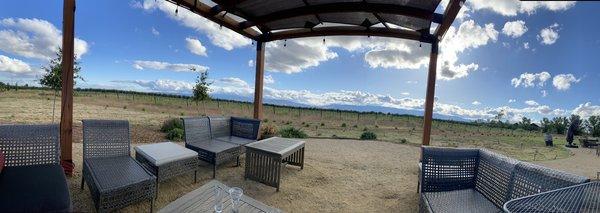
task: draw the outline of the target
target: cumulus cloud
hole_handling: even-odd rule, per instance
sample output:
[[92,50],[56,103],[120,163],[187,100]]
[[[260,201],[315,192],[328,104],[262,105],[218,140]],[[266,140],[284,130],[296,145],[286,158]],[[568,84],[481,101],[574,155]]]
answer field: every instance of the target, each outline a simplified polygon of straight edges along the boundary
[[528,100],[524,102],[526,103],[525,104],[529,106],[539,106],[539,103],[535,102],[537,101],[532,100]]
[[477,101],[474,101],[470,104],[474,105],[478,106],[476,105],[481,105],[481,102]]
[[546,90],[542,90],[540,91],[542,96],[543,97],[547,97],[548,93]]
[[536,85],[537,85],[541,87],[545,85],[545,82],[551,78],[551,76],[548,72],[544,71],[543,72],[537,73],[522,73],[519,77],[511,79],[511,85],[512,85],[516,88],[520,86],[525,87],[532,87]]
[[517,101],[514,99],[509,99],[508,101],[509,103],[513,103]]
[[554,77],[552,82],[554,87],[559,90],[568,90],[571,86],[573,83],[577,83],[581,80],[579,79],[578,79],[572,74],[559,74]]
[[530,47],[529,42],[524,42],[523,45],[524,50],[525,49],[529,49]]
[[409,96],[411,94],[408,92],[402,92],[401,95],[405,96]]
[[201,65],[195,64],[190,64],[174,63],[176,64],[166,62],[154,61],[148,61],[136,60],[133,64],[133,68],[140,70],[148,69],[155,70],[164,70],[178,72],[193,72],[192,69],[195,69],[196,72],[204,72],[208,70],[209,68]]
[[527,32],[528,30],[527,26],[526,28],[525,22],[521,20],[516,20],[518,21],[506,22],[504,25],[503,30],[502,28],[502,33],[508,36],[513,38],[517,38],[521,36]]
[[[37,59],[48,60],[54,57],[58,48],[62,46],[62,32],[51,23],[45,20],[33,18],[34,19],[18,18],[6,18],[0,20],[0,27],[5,28],[0,30],[0,50],[27,58],[33,58]],[[75,38],[74,45],[74,51],[77,58],[79,58],[88,51],[88,46],[87,42],[78,38]]]
[[137,1],[132,3],[132,7],[142,9],[151,12],[157,10],[162,12],[172,19],[184,26],[195,30],[200,33],[205,34],[214,45],[229,50],[236,48],[247,46],[251,44],[251,40],[237,33],[226,28],[222,28],[217,24],[189,11],[189,10],[180,8],[176,14],[175,11],[177,6],[167,1],[144,0],[143,2]]
[[143,80],[123,81],[111,81],[117,83],[133,84],[141,87],[148,91],[154,92],[165,93],[182,93],[189,94],[193,88],[194,84],[189,82],[172,80],[164,79],[152,81]]
[[254,65],[254,61],[253,60],[249,60],[248,62],[248,66],[251,67],[255,66]]
[[274,78],[270,75],[265,75],[264,78],[264,83],[267,84],[271,84],[275,83],[275,82]]
[[600,106],[596,105],[592,105],[592,103],[590,102],[586,102],[585,104],[581,104],[572,111],[572,114],[575,114],[580,116],[585,119],[586,119],[591,116],[600,116]]
[[558,30],[559,25],[556,23],[554,23],[554,24],[546,28],[543,28],[540,32],[537,37],[540,42],[545,45],[550,45],[555,43],[559,37]]
[[160,32],[153,27],[151,29],[152,34],[156,36],[159,36],[160,34]]
[[292,40],[288,41],[284,44],[283,42],[270,42],[266,44],[265,61],[265,67],[267,71],[276,72],[281,72],[289,74],[301,72],[305,69],[317,66],[321,63],[337,57],[337,53],[330,51],[324,44],[311,42],[309,39],[299,39],[297,40]]
[[485,0],[472,0],[466,2],[469,8],[476,11],[479,10],[487,10],[506,16],[515,16],[520,13],[531,14],[535,13],[539,9],[543,9],[551,11],[563,11],[568,9],[574,6],[576,2],[570,1],[566,1],[562,2],[558,1],[531,1],[509,0],[497,0],[493,1]]
[[196,55],[205,56],[207,56],[206,49],[198,39],[188,37],[188,38],[184,39],[186,40],[186,46],[190,52]]

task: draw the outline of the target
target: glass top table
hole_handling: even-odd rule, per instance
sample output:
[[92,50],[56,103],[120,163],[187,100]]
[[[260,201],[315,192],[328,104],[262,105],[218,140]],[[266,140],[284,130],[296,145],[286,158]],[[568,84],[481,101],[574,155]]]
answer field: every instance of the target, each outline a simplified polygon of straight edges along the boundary
[[504,205],[504,210],[507,212],[517,213],[524,212],[554,212],[558,213],[577,212],[585,213],[590,212],[600,212],[600,182],[596,181],[550,191],[511,200]]

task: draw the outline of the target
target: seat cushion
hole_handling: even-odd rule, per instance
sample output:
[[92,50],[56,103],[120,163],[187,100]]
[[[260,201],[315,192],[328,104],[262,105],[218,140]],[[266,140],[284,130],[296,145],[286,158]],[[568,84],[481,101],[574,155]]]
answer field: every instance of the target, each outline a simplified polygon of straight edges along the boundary
[[422,193],[433,212],[446,212],[451,213],[455,212],[460,213],[466,213],[471,212],[475,213],[480,212],[501,212],[502,210],[497,207],[491,202],[485,198],[482,194],[473,189],[462,189],[464,190],[459,190],[439,192],[430,192]]
[[197,157],[197,153],[194,151],[186,148],[177,144],[170,142],[165,142],[163,143],[159,143],[142,145],[135,147],[136,154],[140,154],[154,165],[159,166],[176,161],[190,158]]
[[0,211],[5,212],[65,212],[70,210],[71,202],[65,175],[62,167],[58,164],[49,164],[47,165],[21,166],[13,167],[6,167],[0,175]]
[[191,143],[186,144],[186,147],[196,151],[199,149],[214,153],[220,153],[234,148],[238,148],[241,146],[232,143],[228,143],[220,140],[212,139],[214,140],[206,141],[201,143],[197,143],[189,144]]
[[220,137],[215,139],[217,140],[224,141],[229,143],[233,143],[239,145],[245,145],[254,142],[256,142],[256,140],[253,140],[239,137],[233,136],[224,136],[226,137]]
[[95,183],[101,193],[109,191],[121,189],[131,185],[148,181],[155,182],[155,176],[148,172],[130,156],[122,156],[118,157],[96,158],[85,159],[85,163],[92,175],[96,181]]

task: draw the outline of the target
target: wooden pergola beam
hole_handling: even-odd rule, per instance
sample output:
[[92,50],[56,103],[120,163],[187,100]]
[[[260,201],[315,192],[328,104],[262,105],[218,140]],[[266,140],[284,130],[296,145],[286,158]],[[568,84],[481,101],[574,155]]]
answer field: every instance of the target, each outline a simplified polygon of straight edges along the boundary
[[191,0],[191,2],[184,0],[166,0],[168,1],[185,8],[213,22],[236,32],[239,34],[251,39],[256,40],[262,34],[251,28],[243,29],[239,27],[239,22],[228,16],[220,16],[210,9],[213,7],[211,7],[201,2],[202,1]]
[[240,23],[240,28],[246,28],[267,23],[278,20],[310,15],[328,13],[353,12],[363,12],[383,14],[391,14],[407,16],[428,20],[435,22],[440,21],[439,14],[431,13],[430,11],[418,8],[393,4],[372,3],[362,2],[345,2],[341,3],[333,3],[314,5],[310,5],[276,12],[262,16],[254,17],[249,20]]
[[432,35],[415,31],[396,28],[391,28],[389,29],[381,27],[374,27],[368,28],[357,26],[336,26],[334,27],[321,27],[309,29],[302,29],[288,30],[272,33],[261,37],[260,40],[266,42],[270,41],[288,39],[308,37],[331,36],[373,36],[386,37],[399,38],[424,42],[425,43],[431,43],[434,38]]
[[61,66],[62,70],[61,77],[62,82],[61,89],[61,110],[60,133],[61,160],[61,164],[64,170],[67,175],[72,175],[74,166],[72,159],[72,140],[73,107],[74,65],[74,32],[75,0],[64,0],[63,9],[63,27],[62,50],[62,62]]
[[454,21],[463,5],[465,0],[451,0],[449,4],[444,12],[442,21],[439,26],[435,29],[434,35],[438,40],[442,40],[443,37]]
[[431,49],[429,66],[427,82],[426,95],[424,110],[424,125],[423,130],[422,145],[429,145],[430,143],[431,132],[432,126],[434,101],[435,93],[435,89],[437,70],[438,45],[437,40],[431,44]]
[[258,40],[257,44],[255,68],[256,67],[255,83],[254,104],[254,118],[262,121],[263,115],[263,91],[264,73],[265,51],[265,43]]

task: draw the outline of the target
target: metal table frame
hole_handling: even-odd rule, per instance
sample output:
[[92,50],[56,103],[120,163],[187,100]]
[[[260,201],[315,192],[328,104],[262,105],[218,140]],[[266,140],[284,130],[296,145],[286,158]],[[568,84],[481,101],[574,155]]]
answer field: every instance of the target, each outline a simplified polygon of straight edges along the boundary
[[511,200],[504,204],[503,210],[510,213],[525,212],[550,212],[561,213],[580,212],[584,213],[589,212],[600,212],[600,182],[596,181],[572,186],[523,197]]

